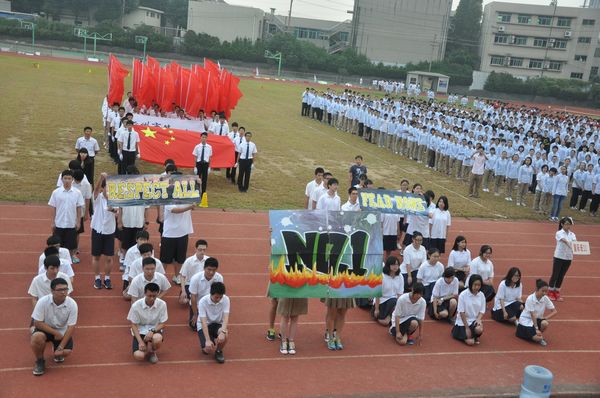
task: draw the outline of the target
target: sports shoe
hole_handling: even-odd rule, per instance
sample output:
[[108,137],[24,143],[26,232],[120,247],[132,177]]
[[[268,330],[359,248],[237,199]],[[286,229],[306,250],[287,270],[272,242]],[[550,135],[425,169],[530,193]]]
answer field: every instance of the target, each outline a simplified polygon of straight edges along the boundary
[[71,258],[71,260],[73,264],[77,264],[80,263],[80,259],[77,255],[73,255]]
[[64,356],[54,356],[53,361],[56,363],[63,363],[65,359]]
[[104,282],[104,287],[109,290],[112,289],[112,284],[110,279],[105,279]]
[[223,364],[225,362],[225,358],[223,352],[221,351],[216,351],[215,354],[215,359],[219,364]]
[[173,283],[177,284],[175,285],[180,285],[180,279],[179,275],[174,275],[172,279]]
[[548,298],[552,301],[556,301],[556,295],[554,290],[549,290],[547,294]]
[[275,333],[275,329],[268,329],[266,336],[267,340],[272,341],[274,341],[276,337]]
[[410,336],[407,340],[407,345],[414,345],[415,343],[414,339],[411,337]]
[[287,355],[288,353],[288,347],[287,342],[286,342],[282,340],[280,343],[280,353],[284,355]]
[[557,301],[561,302],[565,300],[561,297],[560,291],[556,290],[554,294],[555,296],[556,301]]
[[95,289],[102,289],[103,287],[102,283],[100,278],[96,278],[98,279],[95,279],[94,285],[93,285]]
[[329,339],[327,343],[327,348],[330,350],[336,350],[337,348],[335,340],[332,338],[333,339]]
[[514,323],[517,328],[519,324],[519,323],[518,319],[515,319]]
[[153,352],[149,354],[148,361],[152,364],[156,364],[158,361],[158,357],[156,353],[157,352]]
[[344,347],[340,339],[338,338],[336,338],[335,341],[336,350],[343,350],[344,348]]
[[292,342],[288,342],[288,354],[291,355],[296,355],[295,344],[292,340]]
[[125,271],[125,267],[124,264],[120,264],[119,268],[120,272],[124,272]]
[[326,330],[324,336],[324,341],[327,342],[330,340],[330,334],[328,330]]
[[539,343],[540,345],[545,347],[545,345],[546,347],[548,343],[543,339],[539,341]]
[[125,257],[122,253],[119,253],[119,263],[122,264],[124,263]]
[[44,374],[45,372],[45,360],[43,359],[37,359],[34,367],[32,373],[36,376],[40,376]]

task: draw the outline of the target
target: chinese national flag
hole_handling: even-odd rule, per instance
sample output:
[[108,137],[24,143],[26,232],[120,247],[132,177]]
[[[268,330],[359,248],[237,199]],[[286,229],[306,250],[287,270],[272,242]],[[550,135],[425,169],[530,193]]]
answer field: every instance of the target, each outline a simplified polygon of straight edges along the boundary
[[120,104],[122,100],[124,92],[124,79],[129,73],[128,71],[115,56],[111,54],[109,59],[108,70],[109,87],[108,92],[108,100],[109,106],[116,102]]
[[[174,160],[178,168],[191,168],[195,167],[195,159],[192,153],[195,146],[200,143],[200,134],[196,132],[160,127],[137,125],[133,127],[138,133],[140,137],[140,151],[141,159],[152,163],[163,164],[165,160],[169,158]],[[232,167],[235,163],[234,150],[234,146],[230,139],[226,136],[220,136],[209,134],[207,143],[212,146],[213,154],[210,161],[210,168],[225,168]]]

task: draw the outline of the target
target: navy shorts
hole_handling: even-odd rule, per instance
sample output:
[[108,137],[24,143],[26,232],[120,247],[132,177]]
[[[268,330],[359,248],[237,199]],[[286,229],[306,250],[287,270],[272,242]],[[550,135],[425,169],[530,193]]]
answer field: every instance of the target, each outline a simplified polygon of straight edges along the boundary
[[[134,353],[139,350],[139,343],[135,336],[133,336],[132,347],[132,352],[134,352]],[[161,334],[163,337],[163,342],[164,340],[164,330],[162,329],[159,331],[155,332],[155,334]],[[143,340],[145,337],[145,335],[141,334],[140,333],[140,336]]]
[[185,236],[174,238],[161,237],[160,255],[160,259],[163,264],[170,264],[176,262],[180,264],[184,263],[187,257],[188,235]]
[[[222,324],[218,323],[212,323],[207,325],[208,329],[208,333],[211,340],[213,343],[217,339],[219,330],[221,328]],[[203,349],[204,349],[206,345],[206,340],[203,332],[200,328],[197,333],[198,333],[199,338],[202,350]]]
[[92,256],[97,257],[103,255],[112,257],[114,254],[114,233],[109,235],[99,233],[92,229],[92,236],[91,234],[92,245],[91,252]]
[[[54,336],[44,331],[37,329],[35,329],[34,333],[39,332],[43,333],[45,335],[46,339],[47,342],[51,342],[53,344],[53,348],[55,351],[61,342],[56,340]],[[68,350],[72,350],[73,348],[73,338],[71,337],[67,343],[63,348]]]
[[54,227],[54,234],[60,238],[60,246],[72,250],[77,249],[77,232],[75,228],[62,228]]

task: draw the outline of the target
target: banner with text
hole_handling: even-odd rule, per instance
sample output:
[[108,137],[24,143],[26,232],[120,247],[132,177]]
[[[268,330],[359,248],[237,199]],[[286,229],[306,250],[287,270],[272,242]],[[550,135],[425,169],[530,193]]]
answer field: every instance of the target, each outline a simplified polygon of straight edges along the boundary
[[397,191],[373,189],[359,189],[359,203],[362,210],[379,211],[379,212],[388,213],[408,215],[428,216],[427,205],[425,199],[421,196],[410,193],[402,193]]
[[115,207],[138,206],[149,206],[179,204],[193,204],[201,202],[200,187],[197,176],[193,175],[116,175],[107,177],[106,185],[108,200],[108,206]]
[[319,210],[278,210],[269,212],[271,232],[271,256],[269,270],[270,280],[269,297],[308,298],[368,298],[381,296],[383,249],[380,215],[374,212],[343,212]]
[[174,118],[160,117],[134,113],[133,120],[135,124],[156,127],[161,127],[200,132],[206,131],[205,130],[203,121]]

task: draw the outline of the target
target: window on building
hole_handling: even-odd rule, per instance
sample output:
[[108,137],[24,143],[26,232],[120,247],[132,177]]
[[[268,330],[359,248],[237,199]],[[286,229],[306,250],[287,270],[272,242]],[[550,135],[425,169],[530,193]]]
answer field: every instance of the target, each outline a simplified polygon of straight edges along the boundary
[[576,61],[585,62],[587,61],[587,55],[577,55],[577,53],[574,57],[575,62]]
[[594,53],[594,57],[599,58],[600,58],[600,47],[598,48],[596,48]]
[[531,22],[532,17],[529,15],[518,15],[518,23],[523,24],[530,24]]
[[541,69],[543,64],[543,60],[539,59],[530,59],[529,64],[529,68],[532,69]]
[[[268,32],[272,34],[276,33],[277,31],[277,26],[274,24],[269,24],[268,27]],[[298,36],[297,29],[296,27],[294,30],[294,34],[296,37]]]
[[583,19],[582,21],[582,25],[585,26],[591,26],[595,25],[595,20],[591,19]]
[[490,65],[503,66],[505,58],[502,56],[491,56]]
[[527,45],[527,37],[525,36],[515,36],[514,39],[514,44],[519,45]]
[[570,78],[573,79],[583,79],[583,73],[572,72],[570,75]]
[[546,38],[534,38],[533,46],[538,47],[547,47],[548,41]]
[[494,43],[499,44],[508,44],[508,35],[497,34],[494,38]]
[[341,41],[346,41],[346,43],[349,39],[349,32],[340,32],[339,35],[339,37]]
[[599,71],[599,67],[597,66],[592,66],[590,70],[590,79],[594,77],[598,76]]
[[559,39],[554,39],[553,48],[558,49],[566,49],[567,45],[567,40]]
[[537,20],[537,24],[540,25],[548,26],[552,24],[552,17],[550,16],[538,16]]
[[509,23],[511,22],[511,18],[512,14],[508,13],[499,12],[497,17],[498,21],[498,22]]
[[560,71],[562,63],[557,61],[549,61],[547,65],[547,69],[555,71]]
[[150,12],[148,11],[146,11],[146,16],[150,16]]
[[312,39],[317,39],[317,34],[319,33],[315,30],[309,30],[309,38]]
[[570,27],[571,25],[571,18],[565,17],[558,17],[557,20],[557,26],[562,27]]
[[511,57],[510,60],[509,65],[512,67],[522,67],[523,63],[523,58],[521,58]]
[[579,37],[577,41],[578,43],[582,43],[587,44],[591,43],[591,37]]

